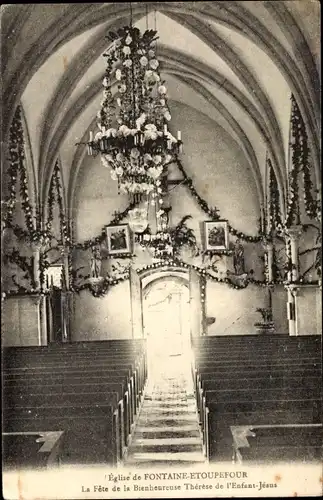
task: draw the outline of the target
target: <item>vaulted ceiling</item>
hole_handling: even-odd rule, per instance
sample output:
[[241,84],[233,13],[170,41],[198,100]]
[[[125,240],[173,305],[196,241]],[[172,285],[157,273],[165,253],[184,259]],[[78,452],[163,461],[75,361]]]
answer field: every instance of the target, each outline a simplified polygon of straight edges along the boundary
[[[252,170],[258,189],[263,189],[266,151],[272,158],[282,195],[286,192],[291,92],[295,95],[307,126],[317,186],[320,184],[320,102],[320,49],[319,3],[313,0],[303,1],[280,1],[148,2],[132,2],[133,22],[144,31],[147,27],[158,30],[158,54],[162,75],[166,78],[171,108],[172,101],[183,103],[206,115],[226,130],[239,145]],[[106,32],[129,23],[129,3],[114,2],[89,4],[23,4],[5,6],[2,15],[3,106],[3,132],[5,140],[14,109],[21,101],[27,125],[39,195],[44,200],[55,159],[59,156],[64,170],[65,191],[71,196],[84,154],[84,147],[74,145],[87,139],[89,130],[93,130],[102,95],[102,77],[105,67],[103,53],[107,47]]]

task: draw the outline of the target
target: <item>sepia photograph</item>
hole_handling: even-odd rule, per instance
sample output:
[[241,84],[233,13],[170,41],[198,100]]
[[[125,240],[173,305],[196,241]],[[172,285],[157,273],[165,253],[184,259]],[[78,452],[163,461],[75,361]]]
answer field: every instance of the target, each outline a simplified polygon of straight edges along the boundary
[[210,222],[208,221],[204,223],[205,239],[205,250],[223,250],[227,249],[228,245],[228,236],[227,221]]
[[126,223],[122,225],[114,226],[106,226],[107,241],[107,245],[109,254],[127,253],[131,253],[130,242],[130,234],[129,227]]
[[256,498],[321,497],[323,493],[322,351],[321,136],[320,4],[318,0],[198,1],[12,4],[1,5],[1,265],[2,493],[5,500],[112,500],[154,498]]

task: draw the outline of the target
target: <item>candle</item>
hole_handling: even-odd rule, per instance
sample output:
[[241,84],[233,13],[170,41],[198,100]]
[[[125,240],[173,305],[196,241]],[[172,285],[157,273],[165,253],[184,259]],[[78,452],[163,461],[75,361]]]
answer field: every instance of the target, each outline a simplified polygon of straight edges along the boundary
[[94,132],[90,131],[90,142],[94,141],[93,140],[93,133]]
[[167,132],[167,124],[164,124],[164,133],[166,136]]
[[177,138],[179,142],[181,139],[181,131],[178,131],[177,134]]

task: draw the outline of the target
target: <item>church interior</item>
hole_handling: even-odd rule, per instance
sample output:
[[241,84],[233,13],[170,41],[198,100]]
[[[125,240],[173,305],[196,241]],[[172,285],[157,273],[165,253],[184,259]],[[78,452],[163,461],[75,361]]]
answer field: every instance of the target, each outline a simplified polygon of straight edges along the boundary
[[318,1],[235,1],[22,4],[2,6],[2,188],[1,205],[2,313],[1,318],[4,468],[41,468],[105,464],[112,467],[191,467],[204,464],[320,463],[323,455],[322,400],[320,86],[320,7]]

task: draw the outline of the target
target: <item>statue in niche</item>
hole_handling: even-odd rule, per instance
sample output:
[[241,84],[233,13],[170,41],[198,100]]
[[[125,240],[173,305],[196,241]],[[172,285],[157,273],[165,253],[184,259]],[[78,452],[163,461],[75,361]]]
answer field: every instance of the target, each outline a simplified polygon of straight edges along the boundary
[[244,252],[244,248],[242,244],[240,239],[237,239],[234,247],[233,256],[233,263],[235,274],[239,276],[240,275],[245,274]]
[[91,266],[91,278],[100,278],[101,274],[102,258],[100,245],[96,245],[92,247],[91,248],[92,252],[91,259],[90,268]]

